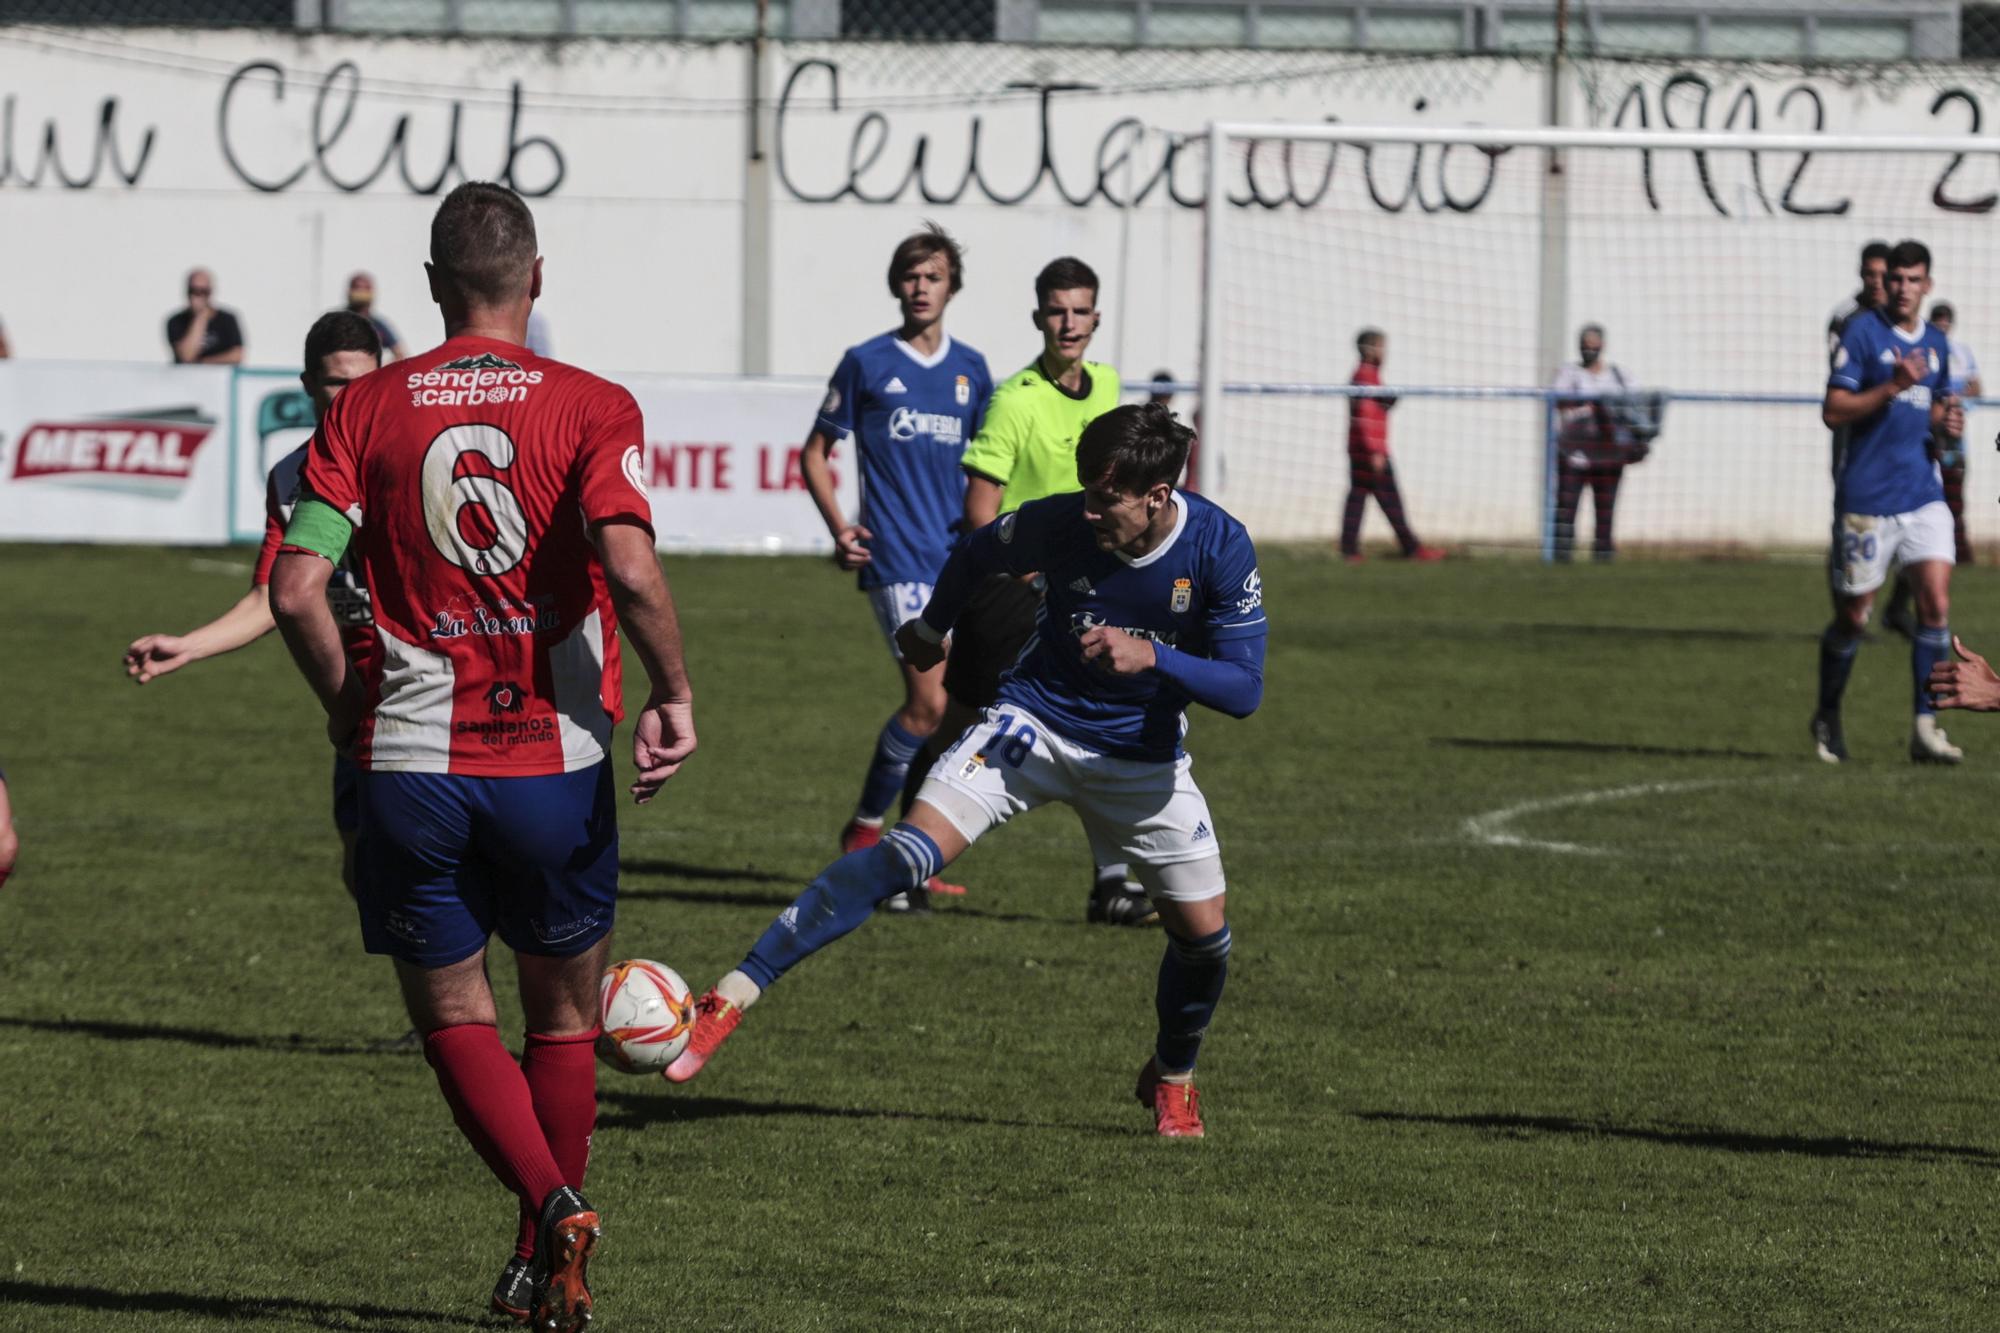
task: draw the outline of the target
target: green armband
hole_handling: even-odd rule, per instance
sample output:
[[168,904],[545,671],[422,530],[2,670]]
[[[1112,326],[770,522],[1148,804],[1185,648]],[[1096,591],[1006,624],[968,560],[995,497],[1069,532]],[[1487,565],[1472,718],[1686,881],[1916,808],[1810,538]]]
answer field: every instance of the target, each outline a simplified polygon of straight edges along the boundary
[[316,552],[337,564],[345,553],[353,531],[353,526],[344,515],[325,502],[308,498],[298,502],[285,533],[284,545]]

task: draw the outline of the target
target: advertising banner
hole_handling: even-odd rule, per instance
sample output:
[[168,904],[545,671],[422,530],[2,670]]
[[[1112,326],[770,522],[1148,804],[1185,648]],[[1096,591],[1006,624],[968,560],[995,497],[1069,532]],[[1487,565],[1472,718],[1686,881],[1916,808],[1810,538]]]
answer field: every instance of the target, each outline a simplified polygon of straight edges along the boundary
[[0,539],[21,540],[219,544],[229,540],[231,368],[28,363],[0,361]]
[[[644,474],[652,503],[658,544],[662,549],[771,554],[832,551],[832,543],[805,486],[799,455],[826,389],[816,382],[761,379],[696,380],[635,376],[618,379],[635,396],[646,423]],[[849,440],[836,449],[834,470],[844,513],[853,522],[858,512],[858,474]]]

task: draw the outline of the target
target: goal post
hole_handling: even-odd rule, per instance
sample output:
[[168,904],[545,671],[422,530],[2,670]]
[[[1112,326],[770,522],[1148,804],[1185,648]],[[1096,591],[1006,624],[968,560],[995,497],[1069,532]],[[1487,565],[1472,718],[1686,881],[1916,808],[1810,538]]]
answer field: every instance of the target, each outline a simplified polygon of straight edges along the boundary
[[[1760,552],[1823,546],[1832,502],[1830,435],[1819,422],[1833,309],[1856,292],[1860,248],[1871,240],[1921,239],[1931,249],[1934,286],[1921,311],[1946,300],[1956,309],[1955,340],[2000,349],[2000,140],[1954,137],[1215,122],[1208,127],[1201,345],[1202,484],[1264,539],[1321,542],[1339,536],[1347,487],[1347,416],[1354,397],[1390,397],[1389,446],[1410,520],[1424,542],[1556,554],[1560,510],[1572,508],[1577,551],[1590,545],[1596,495],[1568,458],[1596,399],[1628,421],[1635,391],[1660,395],[1658,438],[1591,460],[1596,472],[1617,466],[1616,539],[1621,551]],[[1603,327],[1606,362],[1619,370],[1600,392],[1558,398],[1542,347],[1575,347],[1583,325]],[[1387,338],[1381,390],[1350,388],[1358,332],[1378,328]],[[1967,520],[1975,541],[2000,534],[2000,519],[1976,505]],[[1974,413],[1967,440],[1991,440],[2000,415]],[[1388,532],[1371,500],[1363,538],[1378,544]],[[1970,450],[1973,473],[2000,468],[1982,444]],[[1561,190],[1544,189],[1548,172],[1562,172]]]

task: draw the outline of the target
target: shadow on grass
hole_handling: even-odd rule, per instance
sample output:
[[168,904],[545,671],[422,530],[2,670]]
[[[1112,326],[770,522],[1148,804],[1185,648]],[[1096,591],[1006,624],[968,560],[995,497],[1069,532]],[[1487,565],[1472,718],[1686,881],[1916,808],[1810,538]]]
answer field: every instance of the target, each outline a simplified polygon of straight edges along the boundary
[[601,1087],[597,1128],[642,1129],[654,1125],[717,1119],[786,1117],[904,1121],[1041,1130],[1063,1130],[1085,1134],[1131,1137],[1138,1132],[1101,1124],[1050,1122],[951,1112],[913,1111],[888,1108],[842,1107],[802,1102],[762,1102],[735,1098],[677,1094],[655,1095],[622,1092]]
[[153,1313],[165,1315],[191,1315],[219,1321],[284,1321],[320,1328],[354,1330],[358,1333],[444,1326],[486,1328],[487,1321],[469,1316],[444,1314],[434,1310],[401,1309],[362,1303],[347,1304],[286,1297],[233,1297],[166,1291],[135,1292],[0,1279],[0,1308],[19,1306],[55,1311],[100,1311],[118,1314]]
[[1714,748],[1663,746],[1581,740],[1475,738],[1471,737],[1433,737],[1430,744],[1443,747],[1482,750],[1630,755],[1670,758],[1772,760],[1782,758],[1804,758],[1804,756],[1780,756],[1770,752],[1729,748]]
[[379,1042],[345,1042],[311,1038],[296,1033],[285,1036],[254,1036],[207,1029],[74,1018],[42,1019],[0,1016],[0,1027],[62,1035],[83,1036],[115,1041],[170,1041],[216,1049],[241,1049],[326,1056],[364,1056],[415,1051],[415,1045],[406,1046],[389,1037]]
[[[764,908],[774,914],[793,903],[808,881],[802,878],[792,879],[755,872],[740,872],[741,876],[759,881],[794,885],[788,892],[764,892],[668,887],[647,888],[621,885],[619,895],[620,901],[667,901],[697,905]],[[932,913],[877,913],[903,920],[931,920],[957,916],[1004,923],[1033,923],[1051,920],[1039,915],[997,911],[965,904],[959,897],[940,898]],[[621,864],[621,870],[646,874],[649,868],[668,863],[638,862]],[[712,878],[725,878],[730,876],[715,873]]]
[[1821,637],[1818,630],[1752,630],[1707,626],[1676,627],[1651,625],[1534,622],[1530,623],[1506,623],[1481,627],[1483,633],[1498,632],[1505,635],[1618,638],[1699,642],[1796,642]]
[[1641,1127],[1567,1117],[1492,1113],[1449,1115],[1386,1111],[1353,1111],[1357,1120],[1471,1129],[1512,1137],[1540,1134],[1628,1139],[1674,1146],[1753,1154],[1784,1154],[1828,1158],[1908,1160],[1919,1162],[1959,1162],[2000,1167],[2000,1152],[1977,1146],[1889,1141],[1843,1136],[1768,1135],[1710,1127],[1675,1125]]
[[803,883],[799,876],[759,870],[751,866],[739,868],[708,866],[654,858],[620,858],[620,870],[625,874],[654,875],[680,880],[784,884]]

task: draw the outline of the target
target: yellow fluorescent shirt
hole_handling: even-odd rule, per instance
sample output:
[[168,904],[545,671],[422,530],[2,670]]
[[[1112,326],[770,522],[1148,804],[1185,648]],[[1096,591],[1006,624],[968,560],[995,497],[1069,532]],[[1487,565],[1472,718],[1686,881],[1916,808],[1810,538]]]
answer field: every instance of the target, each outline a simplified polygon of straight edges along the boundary
[[1000,513],[1011,512],[1029,501],[1080,490],[1074,452],[1083,429],[1091,420],[1118,405],[1121,387],[1116,369],[1101,363],[1083,362],[1086,381],[1081,397],[1074,397],[1042,373],[1040,357],[996,388],[980,430],[961,458],[962,469],[989,478],[1005,487]]

